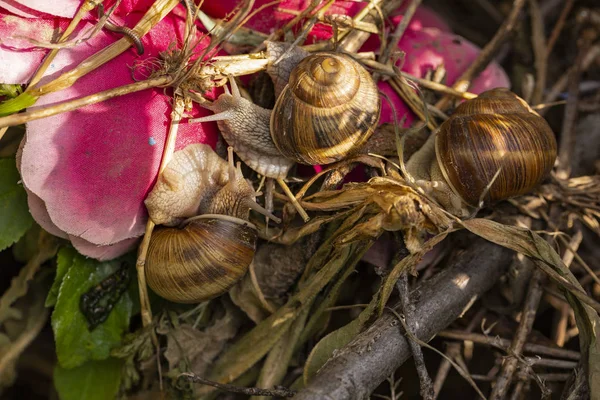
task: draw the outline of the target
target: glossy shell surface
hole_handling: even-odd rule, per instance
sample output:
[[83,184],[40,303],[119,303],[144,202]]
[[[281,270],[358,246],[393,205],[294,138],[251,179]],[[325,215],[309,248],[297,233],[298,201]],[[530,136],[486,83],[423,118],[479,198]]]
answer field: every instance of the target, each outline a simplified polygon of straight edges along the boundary
[[488,204],[528,192],[546,178],[553,166],[557,153],[557,146],[553,132],[545,120],[536,113],[520,98],[506,89],[494,89],[483,93],[479,97],[461,104],[447,121],[443,123],[437,134],[435,143],[437,159],[445,178],[455,192],[467,203],[472,206],[477,206],[481,198]]
[[377,87],[366,69],[349,56],[340,53],[324,52],[314,54],[302,60],[292,72],[288,85],[284,88],[276,103],[271,117],[270,126],[271,135],[278,150],[286,157],[304,164],[326,164],[341,160],[360,148],[370,137],[379,120],[381,103]]
[[233,217],[214,215],[202,215],[204,216],[191,218],[183,223],[181,227],[158,227],[152,235],[147,256],[146,269],[146,277],[148,284],[157,294],[171,301],[181,303],[195,303],[216,297],[228,291],[246,273],[254,255],[257,237],[256,228],[250,223]]

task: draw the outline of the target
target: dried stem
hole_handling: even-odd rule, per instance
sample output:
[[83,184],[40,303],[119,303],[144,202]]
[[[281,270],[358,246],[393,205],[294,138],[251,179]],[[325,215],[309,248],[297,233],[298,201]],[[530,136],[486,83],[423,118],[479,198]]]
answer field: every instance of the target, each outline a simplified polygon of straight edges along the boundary
[[[493,337],[482,334],[453,330],[445,330],[438,333],[438,336],[444,338],[465,341],[471,341],[475,343],[488,345],[507,351],[509,349],[511,342],[507,339],[497,337]],[[548,356],[573,360],[578,360],[581,358],[579,353],[575,351],[552,347],[531,343],[525,343],[522,348],[523,351]]]
[[[403,0],[389,0],[384,2],[383,0],[371,0],[368,6],[357,15],[357,19],[360,16],[363,21],[376,24],[381,29],[383,29],[383,22],[378,11],[378,7],[381,7],[381,13],[384,19],[402,4]],[[365,42],[369,38],[371,34],[367,32],[355,30],[349,33],[341,42],[340,47],[347,52],[356,52]],[[363,19],[362,17],[363,13],[367,13]]]
[[[569,82],[569,78],[573,72],[578,67],[572,66],[558,79],[548,92],[544,98],[544,103],[551,103],[566,89]],[[585,72],[595,61],[600,55],[600,45],[592,45],[585,54],[581,63],[580,72]],[[543,116],[546,113],[548,109],[543,109],[538,112]]]
[[547,62],[545,43],[544,24],[543,18],[537,0],[529,0],[529,6],[531,15],[532,35],[532,43],[535,59],[535,67],[536,73],[535,84],[532,99],[532,104],[536,105],[541,103],[544,90],[546,86]]
[[[447,377],[450,371],[452,366],[449,360],[444,358],[441,362],[436,375],[433,387],[434,391],[434,400],[438,397],[440,392]],[[461,345],[458,343],[448,343],[448,345],[445,354],[448,358],[453,359],[460,355],[461,349]]]
[[192,373],[182,373],[179,377],[192,382],[212,386],[218,389],[231,393],[245,394],[246,395],[280,397],[293,397],[296,393],[296,391],[281,387],[272,389],[252,388],[246,388],[228,384],[224,384],[205,379]]
[[574,4],[575,0],[566,0],[566,1],[560,15],[558,20],[557,20],[550,36],[547,42],[546,47],[546,57],[549,57],[558,38],[564,26],[566,19]]
[[[81,5],[67,27],[58,40],[58,44],[67,39],[75,29],[81,20],[83,16],[96,7],[96,1],[92,0],[86,0]],[[29,86],[32,87],[36,85],[43,76],[47,69],[51,64],[57,54],[59,49],[52,49],[47,55],[36,71],[34,75],[29,82]]]
[[[124,37],[106,47],[83,61],[75,68],[61,75],[56,79],[39,87],[30,86],[27,90],[30,94],[36,97],[70,87],[80,78],[118,56],[129,48],[132,44],[128,37]],[[137,36],[141,37],[146,34],[149,30],[164,18],[180,2],[177,0],[156,0],[147,12],[133,29]]]
[[[445,353],[447,357],[442,360],[437,372],[434,384],[434,400],[438,397],[449,372],[451,365],[449,359],[456,359],[461,356],[461,344],[452,342],[447,344],[447,349]],[[478,326],[486,314],[486,309],[482,307],[473,318],[465,330],[466,332],[470,332]]]
[[[421,397],[427,400],[433,399],[434,393],[433,384],[426,368],[424,357],[420,345],[412,340],[408,340],[420,382],[420,391]],[[400,305],[400,310],[404,315],[406,322],[406,329],[410,330],[411,336],[413,335],[416,327],[413,321],[414,315],[413,311],[414,307],[409,297],[408,275],[405,271],[395,284],[399,293]]]
[[543,291],[542,286],[544,275],[539,269],[536,269],[530,283],[521,318],[517,331],[509,349],[509,357],[505,360],[500,373],[489,399],[500,399],[504,398],[510,386],[514,374],[517,368],[524,345],[528,336],[531,331],[536,314]]
[[562,127],[558,158],[558,165],[556,174],[559,179],[567,179],[570,175],[572,155],[575,149],[576,135],[575,128],[578,112],[578,108],[580,85],[579,86],[582,69],[582,63],[584,56],[588,51],[591,43],[585,41],[579,48],[577,56],[573,67],[569,72],[568,78],[569,88],[567,102],[565,109]]
[[[144,269],[151,236],[155,225],[153,221],[149,218],[147,222],[144,236],[138,251],[138,257],[136,262],[142,319],[144,328],[152,323],[152,313],[148,296]],[[168,133],[159,169],[158,175],[160,176],[170,160],[174,151],[179,125],[185,108],[184,99],[177,95],[174,98],[174,106],[171,115],[171,120],[170,129]],[[157,339],[153,334],[153,340]]]
[[[329,360],[303,390],[296,395],[296,400],[308,400],[329,398],[338,400],[362,398],[367,398],[371,392],[411,355],[409,344],[403,332],[398,329],[396,315],[386,313],[364,332],[359,335],[345,347],[337,351],[334,357]],[[511,252],[503,248],[484,241],[477,242],[451,262],[445,269],[430,280],[420,284],[415,290],[419,299],[415,304],[415,315],[414,322],[417,328],[413,334],[422,340],[428,341],[439,331],[456,319],[470,302],[493,286],[498,278],[503,274],[511,258]],[[460,281],[465,285],[456,285]]]
[[9,115],[4,117],[0,117],[0,127],[17,126],[33,120],[49,117],[58,114],[75,110],[79,108],[108,100],[112,98],[156,87],[169,85],[171,81],[170,77],[163,76],[122,86],[93,94],[88,96],[45,107],[36,108],[35,110]]
[[[453,88],[459,91],[466,91],[472,81],[492,60],[497,51],[500,47],[508,38],[515,26],[518,17],[525,3],[525,0],[514,0],[512,8],[510,13],[504,22],[500,27],[494,36],[481,51],[476,59],[463,73],[456,81]],[[446,95],[434,106],[443,111],[450,105],[450,98]]]
[[400,41],[410,22],[422,0],[412,0],[403,15],[401,22],[397,26],[394,32],[390,37],[389,42],[378,61],[383,64],[387,64],[393,51],[397,49],[399,41]]

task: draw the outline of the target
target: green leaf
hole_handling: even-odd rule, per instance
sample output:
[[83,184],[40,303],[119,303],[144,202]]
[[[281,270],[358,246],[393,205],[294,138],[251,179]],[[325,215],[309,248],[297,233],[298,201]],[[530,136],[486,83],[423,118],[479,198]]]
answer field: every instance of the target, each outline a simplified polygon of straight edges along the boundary
[[[356,256],[355,252],[359,246],[355,245],[347,245],[334,251],[334,256],[313,276],[307,280],[301,290],[289,299],[287,303],[266,319],[261,322],[229,348],[219,357],[208,374],[208,379],[222,383],[230,383],[249,369],[269,352],[285,333],[293,322],[301,313],[305,307],[310,307],[314,298],[344,266],[352,256]],[[205,386],[198,391],[200,395],[214,390]],[[361,257],[352,258],[357,262]]]
[[39,250],[39,243],[40,233],[42,229],[37,223],[33,223],[31,227],[12,247],[12,252],[15,259],[16,260],[21,263],[26,263],[30,261],[36,255]]
[[11,98],[15,97],[21,93],[22,93],[22,86],[18,84],[0,84],[0,96],[5,96]]
[[77,254],[69,248],[62,248],[57,255],[57,264],[56,275],[51,288],[46,299],[45,306],[50,307],[55,306],[57,301],[60,288],[64,278],[67,272],[73,263],[75,258]]
[[107,320],[92,331],[89,331],[87,322],[80,310],[80,296],[89,290],[118,269],[121,263],[120,259],[107,262],[101,262],[86,258],[69,247],[61,250],[59,256],[60,269],[57,273],[64,274],[52,316],[52,325],[55,337],[57,356],[60,365],[65,368],[73,368],[81,365],[90,360],[103,360],[109,357],[111,349],[121,344],[121,336],[127,330],[132,312],[133,304],[128,291],[124,293],[112,310]]
[[367,323],[374,314],[378,304],[379,292],[376,292],[368,306],[360,313],[358,317],[346,325],[330,333],[321,339],[313,349],[310,354],[305,364],[303,375],[305,385],[309,382],[311,378],[315,376],[317,372],[327,361],[334,354],[335,350],[342,348],[352,340],[365,329]]
[[29,93],[25,92],[14,98],[9,99],[1,103],[0,104],[0,116],[4,116],[16,113],[35,104],[38,98],[39,97],[34,96]]
[[121,372],[123,361],[115,358],[110,358],[100,361],[90,361],[76,368],[67,369],[57,365],[54,371],[54,384],[61,400],[78,400],[82,399],[91,400],[96,400],[115,399],[120,386]]
[[403,272],[412,270],[424,256],[428,252],[437,244],[446,238],[449,232],[450,231],[444,231],[425,242],[419,251],[405,257],[397,263],[385,279],[382,285],[382,291],[379,304],[379,314],[382,314],[393,291],[396,283]]
[[20,178],[14,158],[4,158],[0,160],[0,250],[3,250],[21,238],[32,224],[33,220],[28,210],[27,197],[26,193],[21,184],[19,184]]

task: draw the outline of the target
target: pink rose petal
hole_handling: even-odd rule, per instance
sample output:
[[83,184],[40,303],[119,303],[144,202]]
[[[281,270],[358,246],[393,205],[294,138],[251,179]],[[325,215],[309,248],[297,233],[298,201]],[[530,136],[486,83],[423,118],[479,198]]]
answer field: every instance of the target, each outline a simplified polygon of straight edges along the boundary
[[47,211],[44,201],[30,191],[25,187],[25,189],[28,195],[28,204],[29,210],[32,216],[39,225],[45,230],[51,234],[58,237],[66,239],[68,236],[65,232],[59,229],[52,221]]
[[128,239],[109,245],[100,246],[86,241],[76,236],[69,236],[69,238],[74,247],[83,255],[102,261],[113,259],[121,255],[126,253],[134,248],[138,241],[137,238]]
[[[23,181],[29,190],[44,201],[52,223],[71,236],[81,238],[73,243],[85,254],[95,257],[112,256],[129,248],[131,243],[122,243],[125,239],[137,237],[143,233],[146,216],[143,200],[154,181],[161,157],[171,112],[170,97],[163,94],[162,88],[127,95],[71,112],[29,123],[21,163]],[[134,51],[130,50],[79,80],[73,87],[41,97],[35,108],[83,96],[132,82],[130,67],[138,57]],[[173,41],[183,39],[183,15],[179,9],[178,16],[171,15],[155,27],[144,39],[147,55],[155,57]],[[55,63],[74,65],[116,39],[112,34],[101,33],[74,51],[60,51]],[[178,148],[192,142],[215,144],[217,135],[215,124],[194,125],[182,124],[179,130]],[[96,248],[94,245],[118,243],[110,251]],[[84,241],[92,243],[89,247]]]
[[[400,42],[398,47],[405,52],[406,56],[402,70],[412,75],[423,78],[428,71],[432,71],[442,64],[446,71],[446,84],[452,85],[476,58],[480,49],[469,41],[457,35],[432,28],[425,28],[419,31],[407,30]],[[500,66],[493,61],[474,81],[470,90],[477,93],[497,87],[510,87],[510,81]]]
[[[295,12],[307,9],[310,5],[311,0],[284,0],[279,3],[265,8],[252,17],[245,26],[266,33],[270,33],[283,26],[294,18],[294,14],[284,11],[288,10]],[[435,27],[442,30],[449,30],[448,26],[437,14],[425,7],[419,7],[409,25],[409,29],[420,29],[424,27]],[[202,6],[202,10],[214,18],[224,18],[240,3],[236,0],[224,0],[220,1],[206,1]],[[363,2],[351,1],[337,1],[327,10],[326,15],[336,14],[354,16],[367,5]],[[313,43],[317,41],[330,39],[332,35],[332,30],[330,26],[318,22],[307,37],[307,43]],[[401,7],[394,15],[392,19],[394,26],[403,18],[400,14],[404,11]],[[253,10],[256,10],[272,1],[266,0],[256,0]]]
[[13,0],[0,0],[0,9],[3,9],[17,16],[27,18],[36,18],[47,17],[47,15],[38,11],[29,8],[21,4],[17,1]]
[[4,6],[5,4],[14,8],[21,9],[25,8],[34,11],[56,16],[69,18],[74,16],[81,3],[81,0],[21,0],[17,1],[13,0],[2,0],[0,3],[0,7]]
[[48,50],[44,49],[34,49],[31,43],[16,36],[21,36],[31,38],[35,38],[40,41],[50,42],[54,36],[56,27],[65,28],[67,24],[66,20],[56,19],[49,19],[45,20],[37,19],[28,19],[8,14],[0,9],[0,83],[21,84],[26,83],[31,77]]

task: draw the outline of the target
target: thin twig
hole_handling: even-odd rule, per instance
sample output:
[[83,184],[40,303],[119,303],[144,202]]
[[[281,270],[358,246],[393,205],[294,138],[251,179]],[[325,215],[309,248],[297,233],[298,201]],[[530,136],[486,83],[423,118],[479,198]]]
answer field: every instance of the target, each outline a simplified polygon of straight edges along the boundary
[[[569,82],[569,78],[573,71],[575,70],[576,66],[572,66],[562,75],[548,91],[544,99],[543,103],[553,103],[567,87]],[[584,56],[581,65],[581,72],[585,72],[595,61],[600,55],[600,45],[595,45],[590,47]],[[549,109],[539,110],[539,114],[543,116],[547,111]]]
[[[148,218],[143,239],[138,251],[138,255],[136,263],[142,319],[144,328],[152,323],[152,314],[149,301],[145,277],[145,269],[146,257],[152,233],[155,226],[154,222]],[[177,95],[174,98],[174,106],[171,115],[171,122],[164,149],[158,173],[159,177],[170,160],[174,150],[178,130],[185,106],[183,98]],[[156,338],[153,333],[153,342],[157,344]]]
[[79,108],[108,100],[112,98],[156,87],[169,85],[171,81],[170,77],[163,76],[118,87],[73,100],[45,107],[37,108],[35,110],[9,115],[4,117],[0,117],[0,127],[20,125],[33,120],[49,117],[58,114],[75,110]]
[[555,24],[555,25],[547,42],[546,47],[546,57],[549,57],[558,38],[564,26],[567,17],[574,4],[575,0],[566,0],[566,1],[559,17]]
[[[69,23],[69,24],[56,43],[60,43],[66,40],[73,32],[84,16],[95,7],[95,1],[87,0],[81,4],[76,13]],[[35,86],[39,82],[57,54],[59,49],[52,49],[46,56],[31,79],[29,83],[30,86]]]
[[[453,330],[445,330],[438,333],[439,337],[464,341],[470,341],[477,343],[489,345],[507,351],[509,348],[511,342],[507,339],[489,336],[482,334]],[[532,343],[525,343],[523,346],[523,351],[543,355],[574,360],[579,360],[580,356],[579,352],[558,348],[551,347]]]
[[[500,47],[508,38],[515,26],[518,17],[525,3],[525,0],[514,0],[512,8],[510,13],[504,22],[500,27],[494,36],[481,51],[476,59],[463,73],[456,81],[453,88],[459,91],[466,91],[474,78],[489,64]],[[437,108],[443,111],[450,105],[450,98],[445,95],[436,105]]]
[[575,128],[578,111],[578,106],[580,86],[579,84],[582,70],[582,63],[584,55],[588,52],[591,43],[584,41],[579,47],[578,53],[573,68],[569,74],[569,88],[567,102],[565,109],[561,133],[561,138],[558,157],[558,165],[556,173],[557,177],[561,179],[567,179],[570,174],[572,156],[575,150],[576,136]]
[[195,383],[198,383],[211,386],[227,392],[249,395],[260,396],[283,397],[293,397],[296,393],[296,391],[282,387],[279,387],[271,389],[267,389],[251,387],[241,387],[229,384],[224,384],[205,379],[192,373],[182,373],[179,377]]
[[528,335],[531,331],[543,290],[542,289],[542,284],[544,276],[540,270],[536,269],[530,283],[521,318],[517,331],[509,349],[509,358],[505,360],[499,377],[498,378],[489,399],[502,399],[506,394],[518,365],[522,351]]
[[[449,373],[451,365],[447,359],[443,359],[440,364],[434,383],[434,400],[439,395],[448,373]],[[465,332],[470,332],[477,327],[485,316],[487,311],[482,307],[474,316],[469,324],[465,329]],[[460,350],[462,348],[460,343],[449,342],[447,345],[446,356],[451,359],[458,358],[461,354]]]
[[[433,384],[426,367],[424,357],[420,345],[413,340],[409,340],[409,343],[420,382],[420,393],[422,398],[429,400],[434,398],[434,391]],[[409,297],[408,273],[405,271],[400,277],[396,283],[396,286],[399,293],[400,305],[400,310],[404,315],[407,329],[410,330],[410,336],[414,336],[413,331],[414,333],[415,328],[413,320],[414,312],[414,306]]]
[[579,362],[572,361],[542,358],[538,357],[526,357],[522,359],[525,363],[531,366],[536,366],[554,368],[571,369],[575,369]]
[[398,44],[412,19],[416,11],[422,0],[412,0],[406,10],[403,14],[402,19],[390,37],[388,45],[385,48],[379,60],[382,64],[386,64],[389,60],[391,55],[397,48]]
[[535,58],[535,69],[536,71],[535,84],[532,97],[532,104],[535,105],[541,103],[546,84],[547,67],[547,63],[545,43],[544,24],[543,17],[540,11],[539,5],[537,0],[529,0],[529,5],[531,17],[532,33],[532,45]]
[[[398,322],[394,315],[386,313],[364,332],[330,358],[308,385],[296,395],[295,400],[320,400],[326,398],[340,400],[365,398],[400,365],[411,356],[408,339],[397,327]],[[415,290],[420,294],[415,306],[415,322],[418,327],[414,335],[423,340],[429,340],[439,331],[459,316],[474,297],[478,297],[492,286],[503,273],[511,258],[511,252],[483,241],[468,249],[437,275],[417,286]],[[464,286],[457,286],[454,280],[468,275],[469,279]]]
[[[448,359],[443,358],[441,362],[436,375],[433,386],[434,392],[434,399],[436,399],[439,394],[448,375],[450,371],[452,366]],[[448,358],[453,359],[457,357],[460,353],[461,347],[460,343],[455,342],[447,343],[447,348],[445,353]]]

